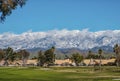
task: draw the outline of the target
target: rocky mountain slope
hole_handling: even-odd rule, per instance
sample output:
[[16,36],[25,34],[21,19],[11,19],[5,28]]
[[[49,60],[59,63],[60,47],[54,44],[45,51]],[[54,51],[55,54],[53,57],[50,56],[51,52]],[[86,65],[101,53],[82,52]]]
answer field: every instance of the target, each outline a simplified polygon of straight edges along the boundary
[[0,48],[12,47],[13,48],[17,50],[20,49],[25,49],[42,48],[48,48],[52,46],[56,46],[55,47],[60,49],[60,48],[64,49],[69,48],[77,48],[81,50],[85,50],[90,49],[97,47],[107,46],[112,47],[117,43],[120,44],[120,30],[109,30],[103,31],[91,32],[86,29],[81,31],[79,30],[69,30],[63,29],[65,30],[55,30],[44,32],[26,32],[21,34],[7,33],[0,34]]

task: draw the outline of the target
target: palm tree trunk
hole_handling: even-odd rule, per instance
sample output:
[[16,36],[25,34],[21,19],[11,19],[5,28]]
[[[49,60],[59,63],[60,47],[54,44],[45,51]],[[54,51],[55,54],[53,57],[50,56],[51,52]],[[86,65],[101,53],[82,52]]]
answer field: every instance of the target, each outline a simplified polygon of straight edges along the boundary
[[23,67],[26,66],[25,59],[22,59],[23,63],[22,65]]
[[116,54],[116,64],[118,68],[120,66],[119,61],[119,54]]
[[101,72],[101,66],[102,60],[101,62],[102,59],[100,54],[100,60],[99,67]]
[[90,65],[91,67],[92,63],[92,58],[90,58],[89,66]]

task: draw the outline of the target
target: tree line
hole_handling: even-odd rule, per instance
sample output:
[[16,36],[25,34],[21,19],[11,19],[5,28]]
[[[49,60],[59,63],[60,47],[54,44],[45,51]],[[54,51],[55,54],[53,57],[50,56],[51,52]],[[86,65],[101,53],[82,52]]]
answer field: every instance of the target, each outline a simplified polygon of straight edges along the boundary
[[[103,61],[100,61],[104,58],[103,55],[104,54],[102,49],[98,49],[98,55],[93,54],[93,53],[90,49],[88,52],[88,56],[86,57],[90,59],[90,63],[91,61],[91,59],[95,59],[96,59],[96,58],[100,60],[99,65],[101,68],[101,62]],[[115,60],[116,58],[115,62],[117,66],[120,66],[120,46],[117,44],[115,44],[113,48],[113,52],[115,53]]]
[[[24,50],[15,51],[10,47],[9,47],[5,49],[0,49],[0,62],[3,61],[4,61],[3,65],[6,66],[7,66],[12,62],[16,61],[20,61],[21,59],[22,63],[22,66],[26,66],[27,61],[29,58],[30,54],[27,50],[23,49]],[[51,47],[51,48],[45,51],[44,53],[41,51],[38,52],[38,58],[37,56],[38,61],[38,65],[41,66],[43,66],[45,64],[48,66],[54,64],[55,58],[55,53],[54,55],[55,47]]]
[[[22,63],[22,66],[26,66],[27,60],[29,59],[30,53],[26,50],[25,49],[21,50],[15,51],[10,47],[9,47],[5,49],[0,49],[0,62],[3,61],[4,61],[3,65],[6,66],[7,66],[11,63],[15,61],[20,61],[21,59]],[[55,47],[54,46],[49,49],[44,51],[40,50],[38,53],[38,56],[36,58],[38,62],[38,66],[42,66],[41,67],[45,65],[47,66],[54,65],[56,57],[55,51]],[[75,53],[73,54],[69,57],[66,56],[66,59],[69,59],[77,65],[75,66],[79,66],[79,64],[84,60],[84,56],[82,54],[78,53]],[[100,61],[99,60],[99,65],[101,68],[101,64],[103,57],[103,51],[102,49],[98,49],[98,55],[94,55],[92,51],[90,49],[88,52],[87,58],[91,59],[90,60],[91,63],[91,60],[96,58],[97,57]],[[119,66],[120,66],[120,47],[117,43],[113,48],[113,52],[115,53],[116,57],[116,65]]]
[[10,47],[9,47],[5,49],[0,49],[0,61],[4,61],[3,65],[6,66],[10,65],[9,64],[9,62],[13,62],[17,60],[22,60],[22,66],[25,66],[27,61],[30,54],[28,51],[24,50],[20,50],[16,52],[17,51],[15,51]]

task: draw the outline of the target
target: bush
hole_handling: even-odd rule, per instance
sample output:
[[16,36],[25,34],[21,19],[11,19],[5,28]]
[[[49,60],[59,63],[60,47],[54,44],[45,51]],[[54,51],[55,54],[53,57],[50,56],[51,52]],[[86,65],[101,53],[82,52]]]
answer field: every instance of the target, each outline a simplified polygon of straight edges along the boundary
[[116,63],[114,62],[108,62],[107,65],[110,66],[116,66]]

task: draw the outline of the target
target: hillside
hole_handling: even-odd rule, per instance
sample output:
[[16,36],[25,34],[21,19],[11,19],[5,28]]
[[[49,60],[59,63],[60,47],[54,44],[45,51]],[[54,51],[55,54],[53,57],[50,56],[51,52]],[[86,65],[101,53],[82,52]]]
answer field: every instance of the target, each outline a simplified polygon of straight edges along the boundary
[[112,47],[117,43],[120,44],[120,30],[110,30],[94,32],[91,32],[86,29],[87,30],[81,30],[83,31],[77,30],[55,30],[44,32],[27,32],[20,34],[6,33],[0,34],[0,48],[5,48],[10,46],[11,47],[15,49],[15,50],[22,49],[27,49],[42,48],[46,49],[52,47],[50,46],[55,46],[55,47],[60,49],[77,48],[81,50],[91,49],[97,47],[101,47],[105,46]]

